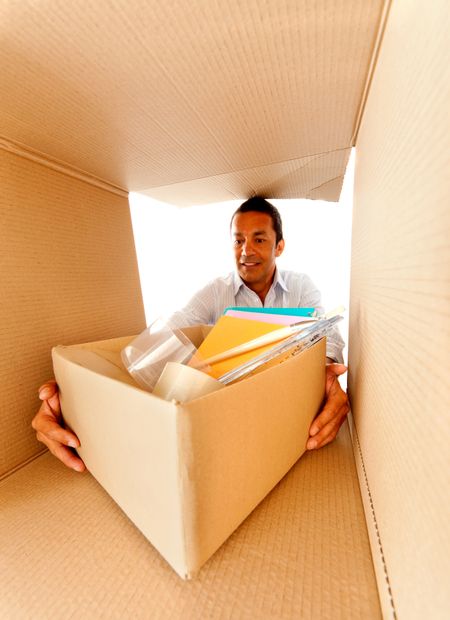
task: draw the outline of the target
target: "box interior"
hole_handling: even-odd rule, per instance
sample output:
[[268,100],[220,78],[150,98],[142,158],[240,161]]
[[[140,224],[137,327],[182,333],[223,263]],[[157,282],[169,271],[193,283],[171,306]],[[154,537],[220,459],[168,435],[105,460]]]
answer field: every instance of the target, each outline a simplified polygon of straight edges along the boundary
[[[5,617],[46,617],[63,613],[88,617],[139,617],[153,609],[162,617],[223,616],[235,610],[245,618],[276,612],[282,617],[377,617],[376,589],[368,576],[374,564],[381,608],[385,618],[448,617],[450,609],[448,495],[449,378],[445,370],[449,352],[448,159],[449,12],[446,0],[434,0],[426,9],[420,1],[351,1],[341,4],[297,2],[170,3],[117,2],[80,7],[51,0],[44,3],[4,3],[1,8],[0,201],[2,216],[2,300],[0,304],[1,380],[0,486],[6,526],[0,529],[3,556],[1,612]],[[150,195],[182,205],[249,196],[257,192],[272,197],[338,198],[349,150],[357,148],[353,230],[349,386],[354,419],[355,453],[372,552],[364,545],[354,548],[356,522],[361,525],[356,478],[347,467],[352,452],[339,441],[323,451],[305,456],[275,501],[269,497],[215,557],[205,578],[184,588],[172,580],[144,540],[92,478],[65,471],[38,443],[29,424],[38,407],[37,386],[51,376],[50,347],[140,333],[145,323],[126,192],[147,190]],[[132,557],[125,552],[126,541],[137,551]]]

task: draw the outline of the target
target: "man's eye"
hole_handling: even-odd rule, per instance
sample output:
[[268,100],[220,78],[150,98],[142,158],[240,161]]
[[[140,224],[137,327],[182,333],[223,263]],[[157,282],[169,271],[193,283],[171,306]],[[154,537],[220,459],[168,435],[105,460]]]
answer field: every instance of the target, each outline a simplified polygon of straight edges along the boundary
[[242,240],[238,239],[235,239],[234,241],[234,245],[237,246],[241,245],[242,244]]
[[265,239],[259,238],[257,238],[256,241],[256,243],[260,244],[265,242]]

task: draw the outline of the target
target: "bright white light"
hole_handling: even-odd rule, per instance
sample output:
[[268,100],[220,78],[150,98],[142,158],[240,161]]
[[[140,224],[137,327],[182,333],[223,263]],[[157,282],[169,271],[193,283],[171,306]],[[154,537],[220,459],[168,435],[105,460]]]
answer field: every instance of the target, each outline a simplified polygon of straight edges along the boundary
[[[140,194],[132,193],[129,198],[147,323],[170,314],[184,305],[195,292],[210,280],[233,270],[234,265],[229,233],[229,226],[231,215],[242,201],[231,201],[217,204],[180,208],[156,201]],[[348,309],[349,299],[350,250],[354,165],[354,153],[352,153],[345,178],[340,202],[336,204],[322,201],[298,200],[271,200],[281,213],[286,244],[285,252],[278,260],[279,267],[307,273],[321,290],[323,303],[327,311],[343,304]],[[340,330],[347,340],[348,319]]]

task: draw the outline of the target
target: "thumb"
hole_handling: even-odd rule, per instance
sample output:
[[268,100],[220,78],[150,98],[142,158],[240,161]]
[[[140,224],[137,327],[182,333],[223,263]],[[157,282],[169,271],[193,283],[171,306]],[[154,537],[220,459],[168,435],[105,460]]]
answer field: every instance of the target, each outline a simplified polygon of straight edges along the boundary
[[39,397],[42,401],[48,400],[49,399],[56,394],[58,390],[56,382],[54,380],[50,380],[46,382],[46,383],[39,387],[38,391]]
[[49,405],[54,413],[56,414],[60,414],[61,410],[59,395],[59,392],[57,392],[46,401]]
[[327,368],[327,372],[331,372],[337,376],[344,374],[348,369],[344,364],[336,363],[332,364],[328,364],[326,368]]

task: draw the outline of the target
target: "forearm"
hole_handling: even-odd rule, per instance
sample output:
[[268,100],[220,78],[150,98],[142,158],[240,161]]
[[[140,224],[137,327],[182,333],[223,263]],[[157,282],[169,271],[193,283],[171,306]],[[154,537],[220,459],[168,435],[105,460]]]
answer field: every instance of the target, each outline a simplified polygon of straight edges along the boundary
[[345,343],[337,327],[334,327],[327,336],[327,347],[326,351],[327,359],[331,361],[328,363],[344,363],[343,355],[343,351]]

